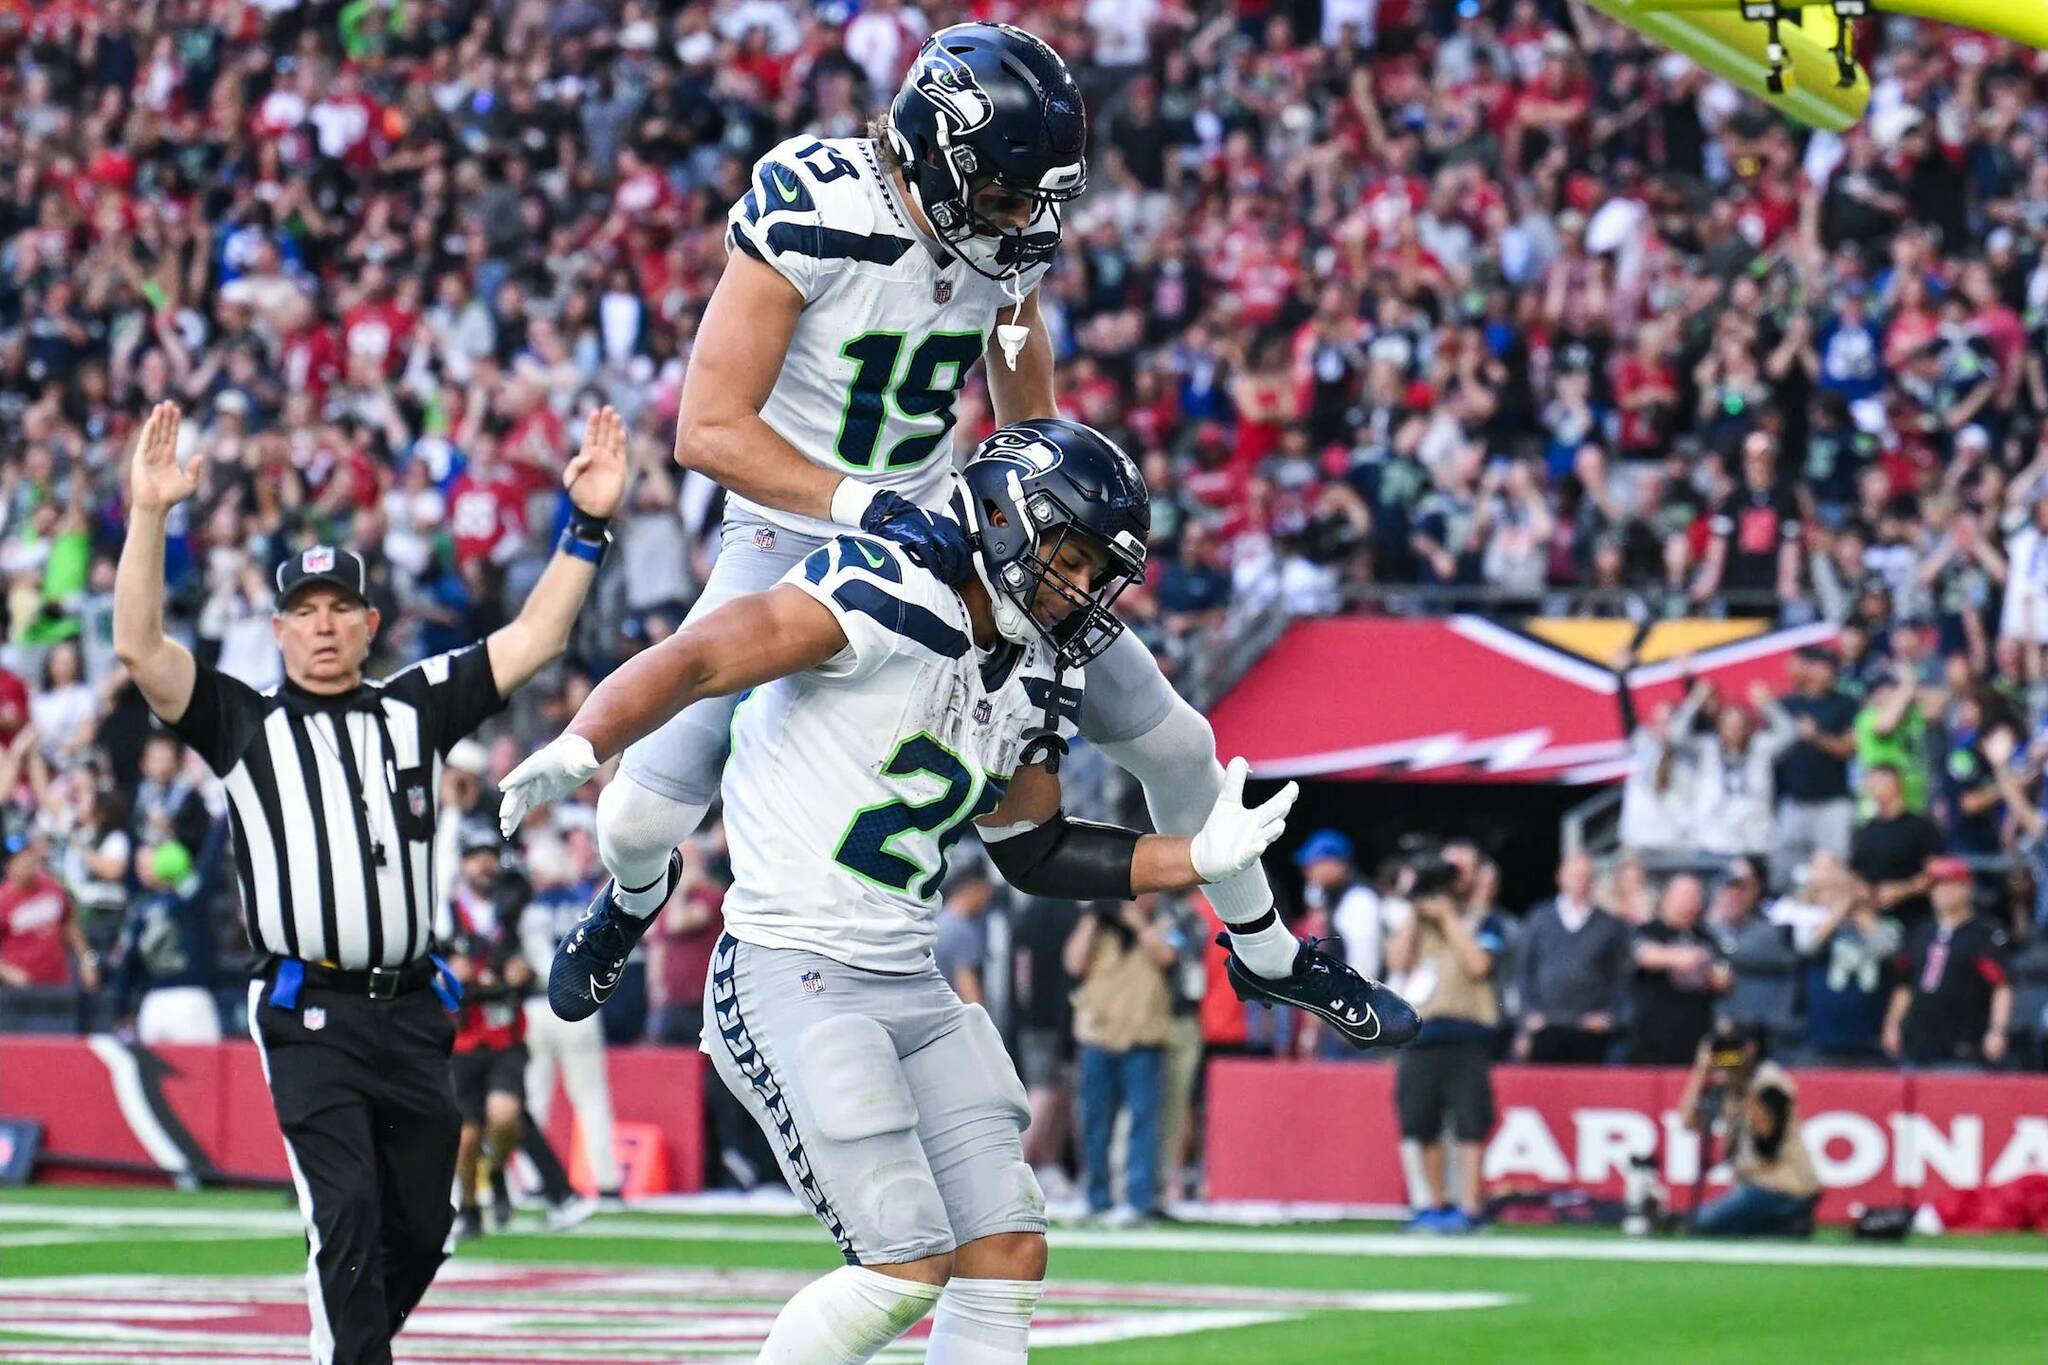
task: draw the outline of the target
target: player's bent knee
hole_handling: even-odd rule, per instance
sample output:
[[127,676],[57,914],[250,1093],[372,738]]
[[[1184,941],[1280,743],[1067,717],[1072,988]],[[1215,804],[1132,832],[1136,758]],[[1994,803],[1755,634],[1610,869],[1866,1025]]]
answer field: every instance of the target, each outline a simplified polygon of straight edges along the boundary
[[898,1279],[929,1285],[942,1286],[955,1274],[956,1252],[945,1252],[904,1262],[866,1265],[864,1268]]
[[963,1243],[953,1255],[953,1274],[963,1279],[1042,1280],[1045,1276],[1049,1258],[1048,1240],[1042,1232],[1009,1232],[982,1237]]
[[653,791],[623,773],[602,789],[597,803],[596,824],[600,856],[608,867],[666,861],[670,852],[689,836],[702,813],[701,808]]

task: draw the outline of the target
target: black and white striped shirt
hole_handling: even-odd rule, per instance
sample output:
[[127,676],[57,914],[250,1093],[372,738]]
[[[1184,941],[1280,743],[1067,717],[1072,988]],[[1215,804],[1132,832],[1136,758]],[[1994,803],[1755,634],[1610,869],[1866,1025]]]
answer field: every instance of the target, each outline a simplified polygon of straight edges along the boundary
[[435,915],[433,841],[442,762],[449,748],[504,705],[492,676],[487,651],[481,645],[441,655],[334,697],[314,694],[287,682],[263,694],[201,663],[188,709],[172,727],[223,779],[228,799],[247,935],[256,950],[354,969],[403,966],[428,952]]

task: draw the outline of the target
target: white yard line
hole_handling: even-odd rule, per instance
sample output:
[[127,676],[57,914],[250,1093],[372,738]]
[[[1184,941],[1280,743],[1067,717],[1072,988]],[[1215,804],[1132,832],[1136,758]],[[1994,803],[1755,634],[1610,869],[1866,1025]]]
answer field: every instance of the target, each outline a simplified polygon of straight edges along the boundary
[[[1073,1249],[1292,1255],[1373,1256],[1436,1259],[1483,1259],[1920,1269],[2048,1271],[2048,1252],[1761,1242],[1752,1243],[1523,1236],[1503,1232],[1456,1238],[1374,1233],[1168,1227],[1117,1231],[1055,1226],[1051,1235],[1056,1246]],[[298,1218],[287,1212],[150,1209],[111,1209],[12,1202],[0,1203],[0,1222],[107,1228],[213,1228],[259,1234],[298,1232]],[[598,1217],[566,1236],[658,1241],[793,1244],[815,1243],[820,1234],[807,1219],[765,1223],[733,1223],[714,1220],[641,1218],[630,1215]]]

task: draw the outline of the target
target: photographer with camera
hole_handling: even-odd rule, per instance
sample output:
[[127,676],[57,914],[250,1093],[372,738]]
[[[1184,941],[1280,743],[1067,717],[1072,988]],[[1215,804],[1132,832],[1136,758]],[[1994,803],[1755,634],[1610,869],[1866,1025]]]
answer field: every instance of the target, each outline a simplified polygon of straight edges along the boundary
[[[1064,947],[1063,966],[1078,984],[1074,994],[1074,1034],[1078,1047],[1084,1175],[1089,1213],[1116,1226],[1131,1226],[1156,1217],[1158,1201],[1157,1161],[1165,1052],[1172,1033],[1172,1008],[1168,977],[1179,956],[1171,935],[1173,922],[1156,894],[1125,901],[1095,901],[1076,923]],[[1116,1116],[1126,1106],[1130,1112],[1124,1207],[1112,1211],[1111,1152]]]
[[[1417,1231],[1464,1233],[1484,1225],[1481,1183],[1481,1150],[1496,1117],[1489,1069],[1501,1016],[1490,976],[1506,939],[1504,926],[1489,908],[1471,903],[1479,856],[1470,844],[1455,844],[1436,855],[1414,856],[1403,876],[1414,913],[1395,932],[1387,950],[1390,970],[1405,973],[1405,993],[1422,1021],[1418,1036],[1396,1059],[1396,1108],[1402,1138],[1421,1144],[1424,1199],[1408,1226]],[[1447,1119],[1457,1146],[1459,1205],[1444,1199],[1446,1170],[1443,1134]]]
[[1711,1136],[1717,1129],[1737,1182],[1732,1190],[1693,1212],[1693,1230],[1707,1236],[1809,1235],[1821,1188],[1798,1118],[1796,1082],[1781,1067],[1765,1059],[1764,1033],[1753,1025],[1722,1019],[1700,1045],[1678,1109],[1702,1136],[1701,1171],[1711,1166]]

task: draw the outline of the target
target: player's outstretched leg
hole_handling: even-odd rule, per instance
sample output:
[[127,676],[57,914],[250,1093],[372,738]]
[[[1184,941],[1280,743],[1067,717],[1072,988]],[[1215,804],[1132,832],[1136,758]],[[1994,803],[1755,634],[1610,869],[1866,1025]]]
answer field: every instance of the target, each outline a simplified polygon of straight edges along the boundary
[[[613,897],[621,910],[636,918],[651,918],[665,903],[671,889],[663,878],[675,849],[699,827],[709,807],[709,794],[701,801],[653,790],[622,765],[620,773],[600,792],[596,813],[598,853],[611,877]],[[687,737],[693,730],[680,719],[671,725]],[[709,774],[715,788],[717,768],[715,763]]]
[[[635,944],[652,921],[652,914],[636,915],[621,909],[617,883],[607,880],[575,928],[558,943],[548,979],[548,1002],[556,1016],[574,1022],[594,1015],[615,990]],[[665,903],[683,878],[680,854],[670,848],[665,873],[659,874],[649,886],[622,890],[643,896],[660,887],[656,908]]]
[[[1200,829],[1222,788],[1224,776],[1209,723],[1171,689],[1146,646],[1127,632],[1089,667],[1081,730],[1142,785],[1154,824],[1161,833],[1190,836]],[[1321,1017],[1357,1048],[1394,1047],[1410,1042],[1419,1026],[1411,1007],[1384,986],[1363,977],[1342,960],[1290,935],[1281,922],[1262,866],[1257,865],[1203,889],[1225,925],[1230,983],[1241,1000],[1294,1006]]]
[[[1362,976],[1340,959],[1319,949],[1313,938],[1298,941],[1292,971],[1284,978],[1261,977],[1248,969],[1233,949],[1225,965],[1234,992],[1242,1001],[1291,1006],[1321,1017],[1358,1049],[1402,1047],[1415,1039],[1421,1023],[1413,1007],[1390,988]],[[1218,934],[1218,943],[1232,948],[1230,934]]]

